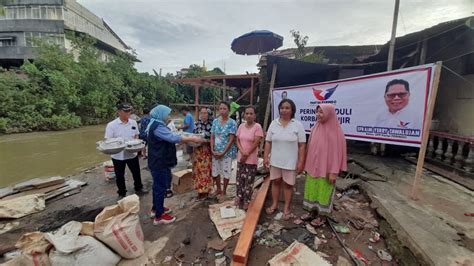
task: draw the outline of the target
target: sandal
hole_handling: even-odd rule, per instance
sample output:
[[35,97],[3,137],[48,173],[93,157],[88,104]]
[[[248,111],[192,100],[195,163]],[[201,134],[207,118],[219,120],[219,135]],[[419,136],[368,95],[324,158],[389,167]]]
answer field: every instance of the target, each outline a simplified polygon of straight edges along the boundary
[[313,217],[312,213],[311,212],[308,212],[304,213],[304,214],[300,216],[300,218],[302,221],[306,221],[312,219]]
[[325,221],[319,217],[315,219],[313,219],[310,223],[311,225],[315,227],[319,227],[323,225],[324,223],[325,225]]
[[279,208],[273,208],[269,207],[265,209],[267,210],[266,211],[267,215],[271,215],[275,213],[278,209]]

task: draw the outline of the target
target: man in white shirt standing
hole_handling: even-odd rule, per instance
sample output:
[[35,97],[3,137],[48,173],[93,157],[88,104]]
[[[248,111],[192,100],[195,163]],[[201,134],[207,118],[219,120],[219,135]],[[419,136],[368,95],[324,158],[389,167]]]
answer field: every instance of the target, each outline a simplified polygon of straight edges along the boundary
[[[140,167],[137,153],[133,153],[125,151],[113,155],[111,155],[115,172],[119,198],[122,198],[126,196],[125,171],[126,165],[130,170],[134,180],[134,186],[136,194],[141,194],[149,192],[143,186],[141,179]],[[136,121],[130,118],[132,107],[127,104],[119,104],[117,107],[118,118],[108,123],[105,132],[105,139],[121,137],[126,141],[138,138],[139,134],[138,126]]]
[[395,79],[387,83],[386,87],[384,97],[387,108],[381,113],[377,117],[375,124],[376,127],[397,128],[422,129],[422,117],[420,118],[418,113],[411,110],[409,105],[410,91],[409,83],[402,79]]

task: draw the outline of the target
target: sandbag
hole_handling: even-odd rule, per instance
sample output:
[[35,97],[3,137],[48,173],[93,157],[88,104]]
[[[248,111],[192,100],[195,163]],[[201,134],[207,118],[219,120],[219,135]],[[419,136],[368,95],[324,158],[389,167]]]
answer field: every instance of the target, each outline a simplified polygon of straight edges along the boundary
[[8,266],[51,266],[48,256],[48,252],[52,245],[45,239],[44,233],[40,232],[33,232],[23,235],[17,242],[15,247],[21,250],[21,255],[1,265]]
[[100,240],[124,258],[131,259],[136,258],[144,254],[144,238],[138,215],[140,207],[139,199],[137,195],[132,195],[122,199],[115,205],[105,207],[102,212],[97,215],[94,224],[94,235]]
[[72,266],[93,265],[110,266],[117,265],[121,259],[121,257],[114,253],[107,247],[99,241],[94,238],[90,236],[77,236],[76,244],[84,247],[72,253],[64,253],[57,250],[54,247],[49,254],[49,259],[52,266],[61,266],[65,265]]
[[110,250],[102,243],[90,236],[79,236],[80,233],[83,229],[83,224],[75,221],[71,221],[60,228],[57,232],[45,234],[45,238],[55,247],[49,252],[49,259],[52,266],[73,265],[115,265],[119,262],[121,258]]

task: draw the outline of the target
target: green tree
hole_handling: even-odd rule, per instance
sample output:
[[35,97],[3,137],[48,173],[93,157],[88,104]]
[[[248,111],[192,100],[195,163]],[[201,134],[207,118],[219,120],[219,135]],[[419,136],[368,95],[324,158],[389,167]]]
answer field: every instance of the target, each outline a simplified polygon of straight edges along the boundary
[[297,48],[296,47],[295,55],[295,59],[307,62],[316,63],[323,63],[325,58],[323,52],[314,53],[314,52],[308,55],[306,53],[306,46],[309,39],[309,37],[305,35],[304,37],[300,32],[295,30],[291,30],[290,32],[293,38],[295,44]]

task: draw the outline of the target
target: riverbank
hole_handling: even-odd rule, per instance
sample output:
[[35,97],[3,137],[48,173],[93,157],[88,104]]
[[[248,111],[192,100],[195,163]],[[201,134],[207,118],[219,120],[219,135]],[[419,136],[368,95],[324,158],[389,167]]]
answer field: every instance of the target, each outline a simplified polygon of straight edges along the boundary
[[38,132],[17,134],[0,136],[0,187],[4,187],[16,183],[38,177],[59,176],[66,176],[79,173],[84,170],[109,159],[109,157],[100,153],[96,149],[96,141],[103,139],[105,125],[97,125],[62,131]]
[[[0,188],[5,187],[20,182],[39,177],[60,176],[67,176],[76,174],[99,163],[109,160],[110,157],[101,153],[96,150],[96,142],[103,139],[105,130],[106,124],[99,124],[101,125],[88,126],[61,131],[47,131],[26,133],[22,133],[7,135],[0,135]],[[172,117],[177,127],[182,121],[180,114],[174,113]]]

